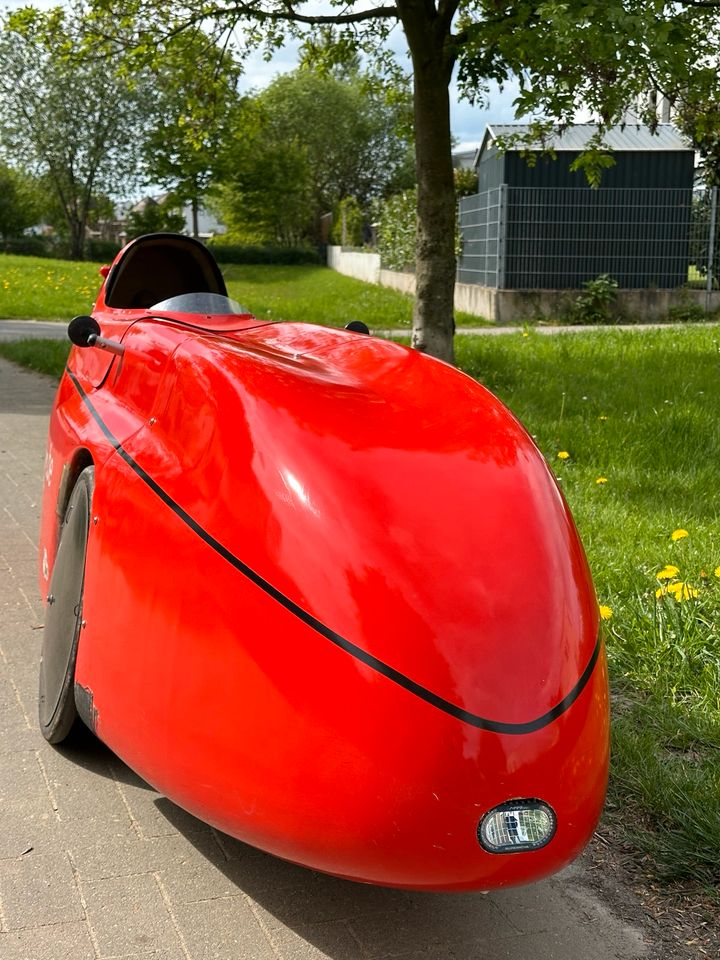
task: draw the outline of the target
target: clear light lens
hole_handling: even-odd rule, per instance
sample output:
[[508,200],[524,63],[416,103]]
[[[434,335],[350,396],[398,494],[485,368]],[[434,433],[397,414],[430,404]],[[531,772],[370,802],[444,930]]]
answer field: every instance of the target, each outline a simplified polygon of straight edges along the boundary
[[540,800],[514,800],[503,804],[488,812],[480,822],[478,829],[478,838],[483,848],[492,853],[503,853],[538,849],[546,845],[553,837],[556,827],[556,817],[551,808]]

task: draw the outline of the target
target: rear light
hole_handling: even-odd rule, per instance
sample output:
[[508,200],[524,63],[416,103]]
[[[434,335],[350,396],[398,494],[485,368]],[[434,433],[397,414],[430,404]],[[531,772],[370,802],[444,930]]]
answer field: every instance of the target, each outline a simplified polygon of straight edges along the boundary
[[481,820],[478,826],[478,840],[485,850],[492,853],[507,853],[540,849],[550,842],[556,830],[557,820],[554,812],[550,806],[542,801],[534,799],[519,799],[506,802],[490,810]]

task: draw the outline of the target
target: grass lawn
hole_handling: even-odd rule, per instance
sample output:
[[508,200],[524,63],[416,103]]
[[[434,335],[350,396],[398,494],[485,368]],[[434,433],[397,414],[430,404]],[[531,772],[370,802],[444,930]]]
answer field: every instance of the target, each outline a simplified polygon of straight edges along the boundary
[[527,426],[556,472],[577,521],[594,574],[600,602],[613,612],[605,627],[614,691],[613,753],[610,812],[620,826],[653,853],[665,876],[675,879],[695,878],[710,885],[720,879],[720,489],[720,329],[714,328],[638,332],[608,331],[550,337],[529,333],[489,338],[457,338],[458,363],[501,397]]
[[14,342],[0,342],[0,356],[10,360],[35,371],[53,376],[60,380],[71,347],[70,340],[28,339]]
[[[609,816],[638,846],[652,853],[663,877],[713,886],[720,878],[720,489],[720,329],[689,327],[646,332],[604,331],[548,337],[532,332],[496,337],[459,337],[456,342],[459,364],[501,397],[528,427],[559,478],[585,543],[601,603],[612,611],[604,625],[614,691],[613,753]],[[43,353],[38,341],[30,347],[0,343],[0,354]]]
[[98,272],[99,264],[0,254],[0,318],[60,320],[68,321],[77,314],[88,313],[91,309],[101,282]]
[[[363,320],[372,329],[411,327],[412,300],[396,291],[365,283],[339,274],[324,266],[226,265],[222,267],[230,295],[261,319],[304,321],[342,327],[351,320]],[[101,282],[98,272],[100,264],[82,263],[0,254],[0,318],[68,320],[76,315],[90,311]],[[455,318],[458,324],[479,326],[485,323],[481,318],[461,313]]]

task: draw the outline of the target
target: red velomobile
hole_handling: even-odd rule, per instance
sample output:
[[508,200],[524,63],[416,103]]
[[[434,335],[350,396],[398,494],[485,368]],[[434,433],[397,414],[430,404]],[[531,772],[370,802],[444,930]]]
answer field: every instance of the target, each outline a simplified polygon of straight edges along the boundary
[[71,323],[72,349],[50,421],[40,548],[41,584],[48,603],[40,681],[40,724],[49,741],[64,739],[78,715],[135,771],[182,807],[231,835],[286,859],[343,877],[389,886],[441,890],[487,889],[532,881],[559,869],[579,854],[596,825],[604,799],[608,760],[607,678],[594,591],[578,535],[554,478],[525,429],[486,389],[454,368],[396,344],[352,331],[257,319],[228,299],[222,276],[207,249],[189,238],[159,234],[137,239],[119,254],[103,284],[92,315]]

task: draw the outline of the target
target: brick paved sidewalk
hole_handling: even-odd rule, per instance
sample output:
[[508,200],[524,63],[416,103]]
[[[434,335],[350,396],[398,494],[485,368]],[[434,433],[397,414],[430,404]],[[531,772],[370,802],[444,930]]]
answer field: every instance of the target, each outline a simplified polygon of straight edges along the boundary
[[44,742],[36,726],[36,686],[44,606],[37,597],[35,553],[47,418],[55,387],[49,380],[0,361],[0,959],[5,960],[212,960],[381,960],[392,957],[414,960],[627,960],[647,954],[640,933],[617,920],[582,883],[582,866],[575,866],[558,877],[526,889],[482,895],[433,895],[384,890],[337,880],[282,862],[210,829],[158,794],[90,735],[74,748],[53,748]]

